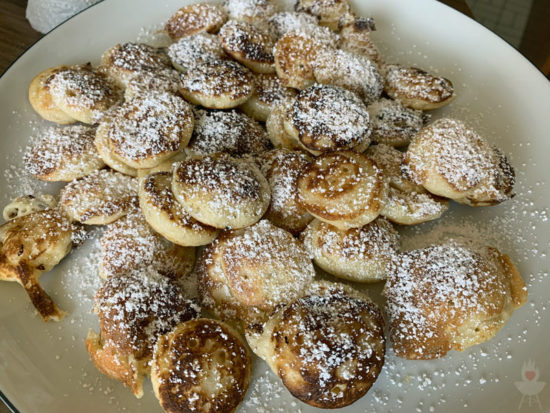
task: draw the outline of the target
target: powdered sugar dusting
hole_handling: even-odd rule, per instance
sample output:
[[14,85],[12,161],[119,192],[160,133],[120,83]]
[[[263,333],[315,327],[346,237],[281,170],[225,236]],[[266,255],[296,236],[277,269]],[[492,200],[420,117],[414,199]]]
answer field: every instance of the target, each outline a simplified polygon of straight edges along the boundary
[[208,111],[199,109],[195,111],[195,127],[192,139],[185,152],[196,154],[211,154],[217,152],[225,152],[235,156],[250,154],[256,155],[270,149],[270,144],[266,132],[260,124],[245,114],[235,111]]
[[181,39],[172,44],[168,48],[168,54],[174,66],[184,70],[188,70],[194,65],[204,61],[215,60],[222,59],[225,55],[217,35],[205,33],[198,33]]
[[178,96],[170,93],[160,91],[141,94],[118,108],[109,121],[109,126],[107,132],[107,137],[113,144],[113,150],[119,157],[133,161],[137,161],[159,155],[165,155],[180,149],[183,138],[192,123],[191,111],[188,103]]
[[[95,129],[93,128],[81,125],[66,127],[51,127],[41,136],[39,140],[26,150],[24,157],[25,168],[31,174],[40,179],[46,178],[53,173],[61,174],[66,179],[70,180],[81,177],[89,165],[98,169],[104,165],[98,155],[94,145]],[[82,166],[81,163],[87,164]]]
[[180,322],[186,321],[196,316],[199,310],[196,306],[184,298],[176,284],[169,279],[150,269],[143,269],[118,277],[110,277],[98,291],[95,297],[95,309],[100,319],[103,338],[108,345],[112,345],[124,352],[132,354],[139,360],[151,356],[153,347],[159,335],[169,331]]
[[356,95],[349,91],[335,86],[314,85],[300,92],[290,110],[290,116],[293,125],[298,131],[301,141],[308,147],[314,142],[318,142],[319,149],[329,150],[336,148],[350,149],[358,145],[369,141],[369,116],[365,106]]
[[383,82],[377,68],[367,57],[342,50],[336,49],[332,50],[327,48],[323,48],[318,51],[313,64],[315,80],[319,83],[339,86],[357,93],[367,104],[375,101],[379,99],[383,89]]

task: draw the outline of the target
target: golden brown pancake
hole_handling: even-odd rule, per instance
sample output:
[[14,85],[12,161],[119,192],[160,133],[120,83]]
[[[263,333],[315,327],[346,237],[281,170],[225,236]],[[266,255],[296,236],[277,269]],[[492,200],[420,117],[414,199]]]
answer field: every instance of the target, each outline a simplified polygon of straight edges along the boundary
[[384,363],[385,347],[382,315],[377,306],[366,297],[347,286],[326,282],[318,284],[314,283],[309,293],[275,312],[256,335],[247,332],[247,339],[256,353],[267,362],[270,367],[282,380],[286,388],[296,397],[307,404],[321,408],[341,408],[354,402],[364,395],[376,380]]
[[171,332],[162,336],[157,343],[152,364],[151,375],[154,391],[164,411],[168,413],[195,412],[207,413],[211,412],[228,413],[235,412],[244,398],[249,385],[251,372],[251,361],[246,346],[237,332],[229,326],[219,321],[207,319],[197,319],[180,324]]
[[65,313],[59,309],[47,293],[43,290],[38,281],[42,273],[50,270],[56,265],[68,254],[72,247],[72,226],[68,217],[58,209],[46,209],[15,218],[0,226],[0,280],[17,282],[22,285],[41,318],[45,321],[59,321],[64,317]]
[[388,183],[381,170],[369,158],[364,155],[349,151],[342,151],[338,152],[326,153],[317,158],[303,170],[297,182],[301,202],[312,215],[323,221],[342,229],[361,227],[375,219],[383,208],[388,188]]
[[126,386],[139,398],[143,395],[142,385],[145,374],[149,374],[149,363],[153,355],[153,348],[158,338],[163,334],[167,333],[180,323],[187,321],[197,316],[198,312],[197,306],[184,297],[179,287],[175,282],[153,270],[145,268],[116,277],[110,277],[97,292],[94,298],[94,312],[98,315],[100,322],[100,335],[90,331],[86,343],[86,347],[94,363],[99,370],[110,377],[122,382]]
[[215,33],[220,29],[227,19],[227,14],[221,6],[213,4],[198,3],[187,6],[181,8],[173,15],[169,19],[165,26],[165,30],[173,40],[178,40],[195,34],[204,32],[211,33]]
[[454,88],[452,82],[448,79],[430,74],[421,69],[393,64],[384,66],[383,70],[385,74],[385,92],[392,98],[400,101],[413,109],[428,110],[439,108],[451,102],[455,97]]
[[460,351],[491,339],[506,323],[514,311],[526,302],[527,292],[524,282],[508,256],[491,247],[479,247],[450,240],[445,243],[407,252],[398,257],[385,285],[384,294],[387,300],[386,309],[389,317],[390,337],[397,356],[409,359],[431,359],[443,357],[452,349]]

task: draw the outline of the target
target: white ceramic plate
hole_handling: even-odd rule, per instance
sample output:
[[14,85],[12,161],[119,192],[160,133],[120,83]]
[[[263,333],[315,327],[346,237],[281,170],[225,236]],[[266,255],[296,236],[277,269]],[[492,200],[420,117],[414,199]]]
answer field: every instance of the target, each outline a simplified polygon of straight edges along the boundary
[[[454,206],[442,222],[421,226],[421,233],[410,231],[405,243],[409,246],[444,237],[446,232],[484,238],[513,257],[529,286],[529,301],[492,341],[462,353],[454,352],[442,360],[421,362],[398,360],[389,352],[385,369],[371,391],[363,399],[342,411],[353,412],[392,411],[507,412],[524,411],[550,411],[550,385],[535,395],[544,380],[550,380],[550,359],[547,355],[550,332],[550,320],[547,314],[550,292],[548,249],[550,234],[545,201],[550,199],[546,178],[550,170],[548,155],[550,151],[550,83],[526,60],[499,38],[468,18],[433,0],[355,0],[355,9],[362,15],[375,17],[378,29],[374,37],[387,61],[396,61],[434,70],[453,80],[459,98],[435,117],[448,114],[467,120],[510,155],[518,176],[516,199],[496,207],[477,209]],[[97,250],[93,240],[74,252],[54,271],[41,279],[60,307],[71,312],[61,323],[44,324],[33,312],[23,291],[17,284],[0,284],[0,389],[21,413],[98,412],[161,412],[148,384],[143,400],[137,400],[121,385],[100,374],[91,363],[83,346],[88,328],[97,328],[97,321],[91,314],[91,296],[99,284],[93,266]],[[30,137],[46,124],[33,113],[26,96],[29,82],[36,73],[50,66],[90,61],[97,63],[102,52],[118,42],[131,41],[148,32],[189,0],[107,0],[76,16],[43,38],[12,65],[0,80],[0,169],[7,170],[0,177],[0,204],[5,205],[11,197],[44,188],[24,175],[20,169],[23,150]],[[293,400],[261,362],[256,359],[254,380],[241,412],[316,410]],[[534,368],[527,364],[531,359],[541,374],[533,377]]]

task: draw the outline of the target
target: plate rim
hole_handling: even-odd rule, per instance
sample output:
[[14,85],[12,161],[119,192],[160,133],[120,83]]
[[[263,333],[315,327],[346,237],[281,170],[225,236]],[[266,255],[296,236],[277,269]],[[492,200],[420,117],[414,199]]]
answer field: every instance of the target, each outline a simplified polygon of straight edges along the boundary
[[[503,43],[524,60],[531,68],[531,73],[533,73],[532,69],[546,81],[547,86],[550,86],[550,81],[540,69],[516,48],[503,38],[483,25],[473,18],[457,10],[449,5],[438,0],[434,3],[444,7],[447,11],[458,15],[474,23],[487,33],[490,33],[495,40]],[[107,2],[107,0],[98,0],[97,2],[87,6],[72,16],[69,17],[55,26],[38,39],[31,44],[16,57],[4,70],[0,75],[0,82],[4,79],[5,75],[11,70],[13,66],[17,63],[29,52],[42,41],[52,33],[67,23],[83,13],[94,7]],[[12,413],[23,413],[10,400],[0,388],[0,399]],[[198,0],[195,2],[202,2],[206,0]]]

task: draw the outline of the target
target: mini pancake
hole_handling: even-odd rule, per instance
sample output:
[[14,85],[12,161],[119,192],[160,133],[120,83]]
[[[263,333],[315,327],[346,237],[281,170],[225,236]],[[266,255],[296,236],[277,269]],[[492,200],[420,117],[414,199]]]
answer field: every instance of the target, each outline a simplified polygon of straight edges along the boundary
[[276,311],[264,325],[260,326],[252,335],[248,329],[246,337],[253,350],[260,357],[265,360],[275,374],[279,376],[287,389],[296,397],[309,405],[321,408],[340,408],[353,403],[363,396],[375,382],[383,366],[385,354],[384,324],[380,310],[370,299],[349,287],[341,284],[322,282],[313,284],[310,292]]
[[374,63],[378,65],[382,65],[381,57],[378,49],[371,38],[371,32],[375,30],[375,23],[372,18],[360,17],[355,16],[350,19],[345,20],[340,22],[339,42],[338,46],[343,50],[354,53],[360,54],[368,58]]
[[200,223],[186,213],[182,206],[177,202],[171,190],[172,172],[155,172],[147,176],[140,181],[139,192],[139,198],[141,210],[146,220],[152,228],[167,239],[179,245],[186,246],[198,246],[208,244],[214,240],[218,234],[219,230]]
[[143,43],[134,43],[130,42],[128,43],[118,44],[109,49],[102,55],[101,62],[101,69],[122,88],[126,87],[130,79],[145,72],[156,71],[169,68],[170,62],[167,56],[161,53],[160,49],[153,47]]
[[235,412],[244,398],[250,382],[251,362],[246,346],[237,332],[226,324],[219,321],[207,319],[197,319],[180,324],[171,332],[160,337],[155,348],[151,371],[151,378],[155,394],[166,413],[177,413],[186,411],[230,413]]
[[68,115],[53,102],[50,92],[50,83],[55,73],[68,69],[68,66],[60,65],[44,70],[34,77],[29,86],[28,97],[30,103],[34,110],[44,119],[60,124],[70,124],[76,122],[76,119]]
[[403,169],[406,175],[415,183],[421,185],[433,194],[452,199],[471,206],[482,206],[495,205],[511,198],[515,179],[514,171],[507,159],[499,150],[490,146],[488,142],[475,131],[462,122],[454,119],[444,118],[432,123],[421,130],[415,137],[408,148],[403,161]]
[[62,189],[60,197],[60,205],[71,219],[89,225],[102,225],[110,223],[122,217],[137,205],[137,181],[130,177],[108,169],[104,169],[68,184]]
[[286,230],[294,235],[298,235],[314,217],[300,204],[298,191],[297,180],[301,172],[313,159],[305,153],[297,151],[292,151],[285,149],[276,149],[260,155],[257,159],[262,172],[270,184],[271,190],[271,203],[264,217],[269,220],[277,226]]
[[301,243],[289,233],[275,226],[265,219],[254,225],[240,230],[225,231],[211,244],[205,248],[198,264],[199,294],[202,306],[209,311],[224,320],[246,324],[255,322],[270,314],[277,307],[285,304],[302,295],[315,276],[315,271],[310,259]]
[[344,18],[351,14],[351,7],[348,0],[297,0],[295,7],[296,11],[305,12],[317,17],[320,25],[326,26],[335,31],[339,29],[339,22]]
[[167,333],[180,323],[196,317],[198,313],[198,307],[183,296],[179,286],[173,281],[149,268],[132,272],[119,277],[110,277],[97,292],[94,298],[94,312],[98,315],[100,322],[100,334],[90,331],[86,340],[86,348],[96,367],[103,373],[127,386],[137,398],[141,398],[143,394],[142,386],[145,374],[149,374],[154,345],[161,335]]
[[317,50],[321,45],[311,37],[299,31],[292,31],[287,33],[278,40],[275,46],[274,53],[274,59],[276,72],[281,82],[284,86],[299,89],[304,89],[310,86],[315,82],[314,69],[313,63],[316,57]]
[[178,94],[181,87],[181,76],[178,71],[168,68],[159,70],[143,72],[132,77],[129,80],[126,87],[124,96],[126,101],[129,101],[142,95],[157,92],[166,92],[174,94]]
[[384,66],[383,71],[385,75],[385,84],[384,91],[393,99],[398,100],[407,106],[419,110],[432,110],[444,106],[452,101],[455,97],[454,88],[451,81],[442,77],[432,75],[421,69],[410,67],[410,68],[394,64]]
[[383,207],[388,189],[388,183],[381,170],[366,156],[350,151],[342,151],[320,155],[301,173],[298,179],[298,188],[301,202],[308,211],[317,218],[341,229],[345,229],[362,227],[376,218]]
[[140,169],[152,168],[175,155],[189,142],[193,129],[193,116],[190,105],[179,96],[166,92],[152,92],[140,95],[118,107],[116,111],[105,120],[106,126],[98,129],[98,133],[104,133],[113,156],[131,168]]
[[362,227],[343,230],[318,220],[312,221],[301,235],[302,239],[307,250],[313,257],[313,261],[324,270],[337,277],[358,282],[376,282],[386,279],[387,273],[392,262],[399,250],[399,235],[390,222],[380,217]]
[[260,73],[271,73],[275,72],[273,50],[275,39],[267,32],[259,27],[252,24],[236,20],[229,20],[221,29],[218,35],[222,46],[226,53],[253,71]]
[[226,56],[217,35],[206,33],[198,33],[193,35],[183,38],[168,46],[168,54],[174,68],[183,73],[187,72],[195,65],[202,62],[210,60],[218,60],[226,58]]
[[104,167],[105,164],[99,155],[94,144],[95,128],[82,125],[76,125],[65,127],[51,127],[43,134],[38,142],[34,143],[24,155],[25,169],[38,179],[46,181],[64,181],[68,182],[85,176]]
[[384,291],[387,301],[386,308],[389,319],[391,341],[397,356],[409,359],[431,359],[443,357],[452,349],[462,351],[471,346],[489,340],[503,327],[514,311],[526,302],[527,290],[521,276],[509,257],[490,247],[480,247],[450,240],[443,244],[406,252],[398,258],[389,275]]
[[42,273],[50,270],[62,260],[71,250],[73,243],[72,237],[73,227],[68,217],[60,210],[55,208],[37,211],[12,219],[0,226],[0,280],[18,282],[24,289],[41,318],[45,321],[59,321],[67,314],[59,309],[53,300],[42,288],[38,280]]
[[[101,249],[100,276],[104,278],[116,277],[141,268],[149,267],[153,268],[161,274],[175,280],[186,281],[192,270],[195,262],[195,252],[193,248],[179,246],[172,243],[153,231],[139,210],[134,210],[124,217],[109,225],[101,237],[99,242]],[[194,295],[191,290],[188,295]]]
[[102,117],[105,112],[119,102],[122,97],[120,90],[104,75],[101,72],[93,70],[90,64],[74,66],[54,72],[48,82],[49,92],[53,103],[60,109],[74,119],[87,124],[94,124]]
[[284,123],[285,131],[294,138],[300,141],[306,148],[314,153],[354,149],[360,152],[364,151],[370,142],[369,136],[371,132],[367,108],[357,95],[345,89],[339,87],[326,85],[314,85],[300,92],[287,112],[286,118]]
[[265,122],[273,109],[278,105],[285,100],[293,98],[296,94],[294,89],[283,86],[277,75],[272,73],[268,74],[261,74],[259,73],[254,75],[255,81],[255,91],[251,98],[247,100],[244,104],[240,106],[241,110],[250,116],[257,120]]
[[372,141],[397,147],[408,145],[413,137],[421,130],[424,125],[424,118],[421,111],[408,108],[398,101],[387,99],[382,99],[367,106],[372,127],[372,132],[371,137]]
[[217,228],[241,228],[251,225],[259,220],[268,208],[270,200],[270,189],[268,183],[256,165],[243,159],[237,159],[221,153],[199,157],[192,157],[180,163],[175,167],[172,184],[172,190],[175,197],[187,213],[201,223]]
[[195,111],[195,126],[190,144],[185,149],[186,153],[194,155],[203,155],[212,154],[218,152],[224,152],[234,156],[242,156],[248,154],[253,155],[257,155],[270,149],[271,145],[265,130],[258,122],[245,114],[234,110],[226,111],[210,111],[199,109]]
[[192,70],[188,70],[182,77],[183,85],[180,91],[187,100],[194,104],[214,109],[226,109],[235,107],[242,104],[251,97],[254,91],[254,79],[250,71],[241,65],[232,61],[221,60],[217,61],[204,61],[193,66]]
[[138,175],[138,170],[129,166],[123,162],[117,157],[114,154],[107,136],[107,133],[112,122],[112,114],[104,117],[96,130],[96,135],[94,139],[94,143],[98,153],[104,163],[112,169],[125,175],[134,177]]
[[362,55],[343,50],[326,48],[319,51],[316,56],[313,66],[314,70],[314,76],[317,83],[338,86],[351,91],[355,93],[367,104],[377,101],[381,96],[383,89],[383,80],[376,65],[371,62],[368,58]]

